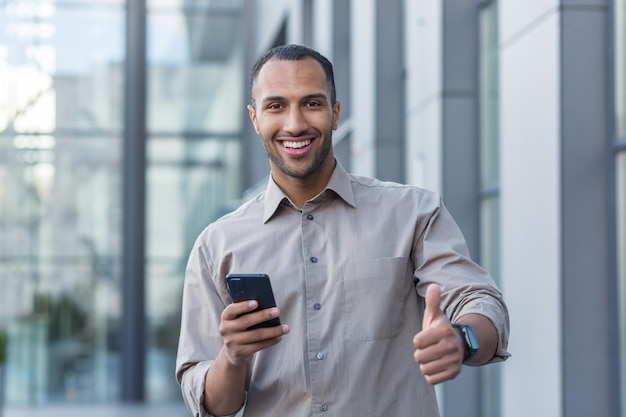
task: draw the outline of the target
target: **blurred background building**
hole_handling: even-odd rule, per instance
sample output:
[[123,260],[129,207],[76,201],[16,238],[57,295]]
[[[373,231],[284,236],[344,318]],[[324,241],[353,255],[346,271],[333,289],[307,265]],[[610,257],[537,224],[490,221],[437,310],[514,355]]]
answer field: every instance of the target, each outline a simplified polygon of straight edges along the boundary
[[174,374],[183,275],[187,256],[196,236],[206,225],[264,186],[269,172],[266,155],[247,118],[248,68],[268,48],[290,42],[314,47],[333,60],[342,119],[334,138],[337,157],[350,172],[418,185],[441,193],[467,238],[473,257],[488,269],[502,287],[511,312],[510,361],[481,368],[465,368],[460,377],[437,388],[443,417],[546,416],[626,417],[626,0],[5,0],[0,0],[0,329],[6,341],[3,395],[6,413],[43,407],[66,411],[87,404],[182,405]]

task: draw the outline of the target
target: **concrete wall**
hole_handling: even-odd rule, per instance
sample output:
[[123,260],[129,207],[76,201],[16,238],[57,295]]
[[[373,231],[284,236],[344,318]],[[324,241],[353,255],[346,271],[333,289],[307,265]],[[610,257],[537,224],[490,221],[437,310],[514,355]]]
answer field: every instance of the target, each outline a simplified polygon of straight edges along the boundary
[[560,328],[561,324],[560,207],[560,83],[559,43],[560,14],[556,6],[544,1],[517,2],[510,0],[500,2],[501,78],[501,143],[502,285],[509,305],[512,331],[510,349],[515,355],[503,368],[503,394],[504,414],[508,417],[537,415],[557,417],[561,415],[561,363]]

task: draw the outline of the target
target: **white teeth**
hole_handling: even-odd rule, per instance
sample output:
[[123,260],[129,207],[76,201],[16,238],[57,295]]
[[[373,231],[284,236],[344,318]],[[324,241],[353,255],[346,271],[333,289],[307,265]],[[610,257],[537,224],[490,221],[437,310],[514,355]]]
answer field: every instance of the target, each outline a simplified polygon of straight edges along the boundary
[[310,144],[312,140],[305,140],[303,141],[283,141],[283,146],[287,148],[292,148],[296,149],[304,147]]

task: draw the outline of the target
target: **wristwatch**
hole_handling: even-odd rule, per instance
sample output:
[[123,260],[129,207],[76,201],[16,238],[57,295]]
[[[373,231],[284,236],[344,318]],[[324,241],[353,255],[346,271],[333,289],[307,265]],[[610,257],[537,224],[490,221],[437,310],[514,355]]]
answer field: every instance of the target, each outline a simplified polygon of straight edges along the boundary
[[465,363],[475,356],[479,349],[479,344],[474,330],[471,326],[467,325],[454,323],[452,326],[459,331],[464,342],[465,352],[464,356],[463,363]]

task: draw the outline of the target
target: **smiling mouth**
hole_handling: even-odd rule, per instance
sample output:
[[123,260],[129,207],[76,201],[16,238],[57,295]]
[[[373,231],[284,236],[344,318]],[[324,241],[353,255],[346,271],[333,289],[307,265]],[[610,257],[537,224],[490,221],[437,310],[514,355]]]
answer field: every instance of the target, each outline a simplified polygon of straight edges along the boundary
[[283,141],[282,143],[283,147],[293,149],[299,149],[307,146],[313,142],[309,139],[301,141]]

